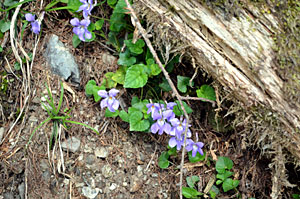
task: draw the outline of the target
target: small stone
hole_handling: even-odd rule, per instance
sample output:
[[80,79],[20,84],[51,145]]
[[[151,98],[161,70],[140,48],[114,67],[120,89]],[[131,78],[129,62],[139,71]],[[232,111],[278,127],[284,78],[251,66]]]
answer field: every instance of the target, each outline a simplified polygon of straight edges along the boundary
[[75,183],[75,187],[78,188],[79,187],[83,187],[85,184],[82,182],[78,182],[80,183]]
[[130,184],[131,185],[130,190],[131,193],[133,193],[137,191],[141,188],[142,184],[142,183],[139,178],[135,177],[137,176],[132,176]]
[[96,158],[97,157],[102,158],[106,158],[108,155],[108,150],[104,147],[99,147],[101,148],[97,148],[95,151]]
[[125,187],[129,184],[126,182],[124,182],[121,184]]
[[24,199],[25,195],[25,186],[24,182],[22,183],[18,186],[18,188],[20,199]]
[[80,148],[80,140],[75,137],[72,137],[63,142],[61,146],[62,146],[62,148],[70,151],[74,153]]
[[63,183],[65,184],[63,185],[69,185],[69,181],[71,180],[67,179],[64,179]]
[[85,153],[92,153],[93,152],[92,148],[87,145],[85,145],[83,150],[84,150]]
[[95,156],[91,154],[87,156],[86,159],[86,164],[92,165],[95,161]]
[[109,188],[111,191],[115,190],[117,188],[117,184],[114,183],[113,182]]
[[107,178],[111,177],[113,174],[112,168],[108,165],[104,165],[101,170],[104,177]]
[[154,178],[158,177],[158,174],[157,173],[153,173],[150,175]]
[[45,170],[49,169],[48,161],[44,159],[42,159],[40,163],[40,167],[42,171],[47,171]]
[[93,189],[90,187],[85,186],[82,188],[82,192],[84,196],[88,198],[93,199],[98,195],[99,191],[99,190],[98,188],[94,189]]
[[14,199],[14,194],[11,192],[7,192],[3,194],[3,198],[6,199]]
[[0,130],[0,143],[1,143],[4,133],[4,127],[1,127]]
[[52,35],[50,38],[45,52],[44,55],[51,68],[52,72],[62,77],[66,80],[70,79],[72,82],[80,84],[80,75],[77,63],[76,62],[74,56],[73,56],[59,39],[57,35]]
[[116,62],[117,58],[107,53],[103,53],[102,55],[102,59],[103,63],[108,65],[112,65]]

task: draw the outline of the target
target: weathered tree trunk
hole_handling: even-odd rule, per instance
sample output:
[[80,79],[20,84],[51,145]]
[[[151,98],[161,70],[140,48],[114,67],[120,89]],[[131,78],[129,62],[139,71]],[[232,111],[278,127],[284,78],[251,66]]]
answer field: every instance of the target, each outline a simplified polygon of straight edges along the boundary
[[274,45],[272,35],[279,27],[276,18],[269,14],[262,14],[254,7],[249,6],[247,9],[240,9],[238,19],[232,16],[229,20],[220,9],[212,11],[195,0],[140,0],[145,6],[158,16],[162,17],[164,22],[170,26],[175,28],[183,39],[190,45],[197,63],[225,87],[233,91],[237,99],[241,101],[246,107],[260,105],[267,107],[280,115],[279,119],[282,121],[286,130],[290,145],[285,147],[300,161],[300,104],[286,100],[282,90],[284,82],[275,71],[278,66],[273,60],[276,55],[272,49]]

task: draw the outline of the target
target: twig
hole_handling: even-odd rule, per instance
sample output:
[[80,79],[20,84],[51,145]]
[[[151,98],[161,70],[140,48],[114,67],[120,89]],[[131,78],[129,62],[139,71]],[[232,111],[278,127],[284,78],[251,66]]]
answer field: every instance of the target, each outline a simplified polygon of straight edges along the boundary
[[146,168],[145,171],[147,171],[153,159],[155,154],[156,154],[157,146],[158,145],[155,145],[155,149],[153,154],[152,155],[151,159],[150,159],[149,163],[148,163]]
[[[130,12],[133,21],[135,22],[135,26],[137,27],[145,41],[150,51],[163,73],[176,97],[177,98],[184,113],[184,115],[186,119],[186,127],[188,127],[189,121],[189,117],[184,107],[182,102],[182,98],[177,90],[170,77],[168,73],[165,69],[153,47],[150,40],[148,39],[147,34],[145,30],[141,25],[135,13],[128,0],[125,0],[126,4],[127,4],[127,8]],[[185,129],[184,138],[184,143],[182,151],[181,161],[180,168],[180,199],[182,199],[183,198],[182,193],[183,171],[184,159],[185,152],[186,138],[187,130],[188,128]]]
[[184,100],[198,100],[212,103],[213,107],[215,106],[215,102],[211,100],[205,98],[197,97],[182,96],[181,95],[181,99]]

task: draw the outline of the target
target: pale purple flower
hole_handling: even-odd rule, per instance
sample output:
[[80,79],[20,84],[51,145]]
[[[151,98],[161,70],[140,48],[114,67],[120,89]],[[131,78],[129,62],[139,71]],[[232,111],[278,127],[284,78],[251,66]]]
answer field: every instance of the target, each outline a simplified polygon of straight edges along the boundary
[[93,2],[93,0],[80,0],[81,4],[82,3],[84,4],[80,6],[79,9],[80,10],[76,10],[78,11],[76,12],[83,11],[83,14],[84,18],[88,18],[89,15],[91,15],[91,12],[94,7],[95,4],[96,6],[97,2],[96,0],[94,5]]
[[177,148],[177,150],[179,150],[182,148],[180,147],[184,145],[184,135],[182,134],[176,133],[175,136],[172,136],[169,141],[169,146],[173,148],[174,147],[176,146]]
[[173,107],[178,104],[174,103],[176,102],[171,102],[167,103],[167,109],[173,110]]
[[145,106],[148,108],[147,113],[147,114],[151,113],[152,118],[154,118],[156,113],[158,113],[159,115],[160,105],[157,103],[149,103]]
[[202,149],[204,145],[204,143],[200,142],[194,142],[193,140],[189,139],[185,142],[187,142],[186,150],[188,151],[192,151],[192,156],[195,157],[198,151],[201,155],[203,155],[203,151]]
[[164,131],[166,134],[170,134],[171,129],[171,125],[167,122],[165,117],[164,116],[159,114],[155,114],[155,119],[153,118],[154,120],[158,120],[153,124],[152,124],[151,128],[151,132],[155,134],[158,132],[160,132],[157,134],[162,135]]
[[30,14],[32,13],[29,13],[25,14],[25,17],[28,22],[32,22],[31,23],[32,28],[31,29],[33,33],[38,34],[39,34],[40,30],[40,22],[37,20],[35,20],[35,15]]
[[118,90],[113,88],[108,92],[104,90],[100,90],[98,91],[98,95],[104,98],[101,102],[100,105],[102,109],[106,107],[108,107],[109,111],[114,112],[118,109],[120,104],[118,100],[114,97],[120,92]]
[[90,33],[87,28],[89,26],[90,22],[90,20],[88,19],[84,19],[80,21],[79,20],[78,18],[74,18],[69,22],[74,26],[73,31],[79,38],[81,41],[85,41],[85,39],[91,39],[92,37],[91,31]]
[[[170,134],[170,135],[175,136],[177,134],[184,134],[186,127],[186,122],[185,118],[184,121],[182,116],[181,115],[180,120],[176,118],[175,117],[169,120],[171,122],[172,126],[173,126],[171,131]],[[187,131],[187,138],[191,137],[192,134],[189,128],[188,128]],[[190,125],[188,125],[188,127],[192,126]]]

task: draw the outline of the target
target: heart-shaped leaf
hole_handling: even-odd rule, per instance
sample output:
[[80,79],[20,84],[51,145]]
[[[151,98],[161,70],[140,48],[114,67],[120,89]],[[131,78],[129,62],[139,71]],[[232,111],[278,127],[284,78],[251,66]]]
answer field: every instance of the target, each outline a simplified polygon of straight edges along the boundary
[[146,73],[145,75],[144,69],[145,65],[143,64],[139,64],[131,66],[128,70],[127,70],[125,78],[124,88],[138,88],[142,87],[147,83],[148,79],[148,77]]

